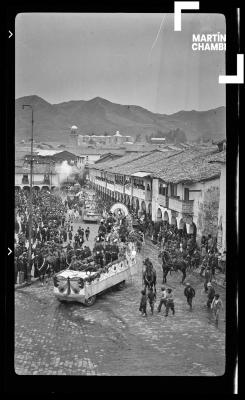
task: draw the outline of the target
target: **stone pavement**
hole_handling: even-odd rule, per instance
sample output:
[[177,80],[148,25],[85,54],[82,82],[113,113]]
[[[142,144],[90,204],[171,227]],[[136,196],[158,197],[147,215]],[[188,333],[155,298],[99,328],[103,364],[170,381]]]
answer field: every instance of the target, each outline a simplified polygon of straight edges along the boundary
[[[15,370],[18,375],[118,375],[204,376],[223,375],[225,367],[225,310],[222,311],[218,327],[214,322],[212,314],[206,308],[206,295],[203,289],[203,278],[195,273],[186,278],[196,289],[193,311],[190,311],[183,294],[184,286],[180,284],[181,276],[178,272],[168,276],[167,286],[173,289],[176,312],[175,316],[164,317],[164,305],[161,314],[155,312],[153,316],[148,313],[148,317],[142,317],[139,311],[140,293],[142,286],[142,260],[147,257],[152,260],[157,271],[157,305],[159,301],[162,276],[161,265],[157,257],[158,252],[155,246],[147,240],[141,254],[137,256],[138,273],[129,281],[122,291],[111,289],[99,296],[95,304],[88,308],[78,303],[59,303],[54,296],[52,279],[43,286],[34,278],[31,285],[16,285],[15,298]],[[93,242],[98,229],[98,224],[89,224],[91,231],[89,246],[93,248]],[[225,308],[225,289],[221,286],[217,287]],[[85,229],[88,224],[76,221],[74,225],[74,233],[81,224]]]
[[[162,277],[161,267],[150,246],[146,244],[143,255],[138,256],[138,274],[120,291],[110,290],[98,297],[97,301],[92,307],[88,308],[78,303],[64,304],[57,301],[53,295],[52,281],[42,287],[38,281],[30,286],[16,290],[15,320],[16,324],[15,357],[15,370],[17,374],[58,375],[119,375],[208,376],[223,375],[225,366],[225,309],[221,314],[219,326],[215,325],[212,315],[206,308],[206,295],[203,290],[203,279],[196,275],[189,276],[188,280],[196,289],[193,311],[190,312],[183,295],[184,285],[180,284],[180,273],[173,273],[169,276],[167,286],[173,288],[175,300],[176,314],[164,318],[164,311],[143,318],[139,312],[140,291],[142,287],[142,258],[150,257],[153,261],[158,273],[157,292],[157,305],[158,303]],[[219,289],[221,296],[225,306],[225,289]]]

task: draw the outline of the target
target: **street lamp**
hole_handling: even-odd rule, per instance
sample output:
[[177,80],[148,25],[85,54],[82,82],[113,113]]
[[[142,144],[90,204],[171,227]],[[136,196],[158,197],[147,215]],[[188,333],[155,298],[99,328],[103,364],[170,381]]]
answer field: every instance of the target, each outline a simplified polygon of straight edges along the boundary
[[31,126],[31,150],[30,171],[30,188],[29,209],[29,239],[28,258],[27,279],[28,282],[32,281],[31,280],[32,254],[32,241],[31,243],[32,237],[32,221],[33,217],[32,202],[32,192],[33,162],[33,127],[34,123],[33,114],[33,108],[32,106],[27,104],[28,105],[22,105],[22,109],[26,108],[27,107],[31,108],[32,113]]

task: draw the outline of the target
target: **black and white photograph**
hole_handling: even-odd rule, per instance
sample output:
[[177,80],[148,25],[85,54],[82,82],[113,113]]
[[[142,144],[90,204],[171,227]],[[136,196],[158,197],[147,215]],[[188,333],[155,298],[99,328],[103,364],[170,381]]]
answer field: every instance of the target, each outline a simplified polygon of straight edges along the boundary
[[192,9],[181,12],[179,25],[173,8],[172,13],[100,12],[25,12],[16,14],[14,32],[15,47],[14,230],[14,246],[12,252],[14,275],[14,371],[17,376],[104,376],[219,377],[225,374],[227,364],[226,353],[226,254],[227,250],[226,171],[227,124],[226,119],[227,85],[221,82],[226,76],[226,17],[221,13],[207,13]]

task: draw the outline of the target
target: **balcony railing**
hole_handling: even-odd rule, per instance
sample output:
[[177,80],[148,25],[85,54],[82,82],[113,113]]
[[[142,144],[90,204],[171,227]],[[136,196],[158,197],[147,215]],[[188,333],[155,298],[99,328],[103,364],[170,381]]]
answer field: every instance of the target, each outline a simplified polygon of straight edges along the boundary
[[168,208],[169,206],[169,200],[168,196],[167,196],[160,194],[159,193],[158,199],[159,205],[163,207]]
[[182,213],[191,214],[193,214],[193,204],[194,200],[185,201],[187,200],[181,200],[175,197],[169,197],[169,204],[168,208],[175,211]]
[[107,189],[112,190],[110,191],[114,191],[114,184],[107,183]]
[[145,190],[139,189],[137,188],[133,188],[133,196],[141,199],[145,200]]
[[101,187],[105,187],[106,186],[106,182],[102,180],[98,179],[95,179],[94,182],[95,184],[100,186]]
[[152,191],[150,190],[146,190],[145,193],[145,200],[147,201],[151,201],[152,199]]
[[131,184],[127,184],[126,186],[125,184],[125,194],[129,195],[130,197],[132,193],[132,191]]
[[123,193],[123,186],[119,184],[115,184],[115,186],[114,190],[120,193]]

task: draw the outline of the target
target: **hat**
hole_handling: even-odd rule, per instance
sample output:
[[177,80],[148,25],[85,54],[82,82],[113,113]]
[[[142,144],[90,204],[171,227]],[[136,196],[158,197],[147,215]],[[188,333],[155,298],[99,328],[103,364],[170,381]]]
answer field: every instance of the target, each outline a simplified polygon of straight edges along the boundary
[[212,285],[209,281],[207,285],[208,287],[212,286]]

